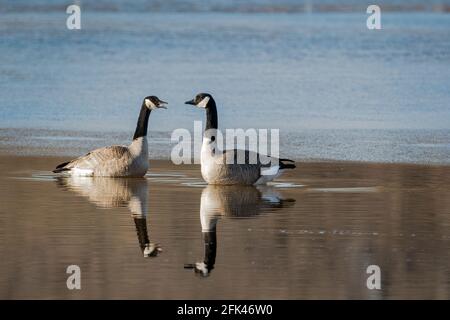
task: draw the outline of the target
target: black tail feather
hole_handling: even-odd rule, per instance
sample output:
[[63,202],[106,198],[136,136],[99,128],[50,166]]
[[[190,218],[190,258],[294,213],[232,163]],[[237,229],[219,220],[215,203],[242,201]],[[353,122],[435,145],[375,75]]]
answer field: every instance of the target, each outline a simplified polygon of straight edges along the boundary
[[290,159],[280,159],[279,158],[280,162],[289,162],[294,163],[296,162]]
[[[292,169],[296,168],[296,166],[294,161],[289,159],[280,159],[280,170],[283,169]],[[290,162],[288,163],[283,163],[285,162]]]
[[60,169],[64,167],[70,163],[70,161],[67,161],[69,162],[65,162],[60,164],[56,167],[56,169]]
[[65,162],[58,165],[55,169],[54,171],[53,169],[53,173],[57,173],[70,170],[64,167],[70,163],[70,161],[66,162]]

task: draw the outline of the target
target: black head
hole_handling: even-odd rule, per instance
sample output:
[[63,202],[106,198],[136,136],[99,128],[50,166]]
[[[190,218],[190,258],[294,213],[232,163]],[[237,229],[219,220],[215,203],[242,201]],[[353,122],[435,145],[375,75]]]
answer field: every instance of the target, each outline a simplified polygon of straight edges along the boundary
[[154,96],[148,96],[144,98],[143,104],[145,104],[145,106],[151,110],[157,109],[158,108],[162,108],[167,109],[166,104],[167,106],[167,102],[160,100],[158,97]]
[[185,104],[188,104],[203,108],[207,108],[210,101],[214,101],[211,95],[207,93],[198,93],[195,98],[189,101],[186,101]]

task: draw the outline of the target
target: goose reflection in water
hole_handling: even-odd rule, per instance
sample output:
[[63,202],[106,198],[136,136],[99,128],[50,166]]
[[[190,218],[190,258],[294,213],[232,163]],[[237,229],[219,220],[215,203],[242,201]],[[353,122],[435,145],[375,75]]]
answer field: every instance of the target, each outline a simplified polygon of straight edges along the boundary
[[295,199],[283,199],[279,193],[272,187],[268,186],[262,186],[257,188],[253,186],[243,186],[233,185],[227,186],[213,185],[209,185],[202,191],[200,207],[200,219],[202,230],[202,236],[204,244],[204,258],[202,262],[197,262],[193,264],[185,264],[185,269],[194,269],[195,273],[202,277],[207,277],[214,268],[216,258],[217,244],[217,235],[216,233],[218,220],[223,216],[230,217],[253,217],[263,213],[291,206],[295,203]]
[[156,257],[162,250],[159,244],[151,243],[149,239],[147,225],[148,203],[148,185],[146,179],[142,178],[137,178],[133,179],[127,178],[122,178],[80,177],[72,176],[70,177],[58,177],[57,180],[58,185],[68,190],[74,191],[80,195],[84,196],[92,203],[101,208],[110,208],[127,207],[131,213],[135,223],[139,245],[144,257]]

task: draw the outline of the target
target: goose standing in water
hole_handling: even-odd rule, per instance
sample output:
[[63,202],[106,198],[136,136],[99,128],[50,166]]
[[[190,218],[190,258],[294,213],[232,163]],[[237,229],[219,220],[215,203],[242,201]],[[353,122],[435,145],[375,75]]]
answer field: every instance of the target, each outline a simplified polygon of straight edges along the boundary
[[[227,185],[241,184],[243,185],[264,184],[278,177],[284,170],[296,168],[293,160],[285,159],[278,159],[246,150],[241,150],[237,149],[221,151],[218,149],[216,136],[218,127],[218,121],[216,104],[212,96],[206,93],[200,93],[193,99],[184,103],[206,109],[206,122],[201,151],[201,172],[204,179],[208,184]],[[246,159],[244,163],[237,163],[240,158]],[[249,163],[254,159],[254,163]]]
[[91,176],[114,177],[143,177],[147,171],[149,166],[148,155],[148,147],[147,134],[148,122],[151,111],[160,108],[164,108],[167,103],[154,96],[147,96],[143,100],[135,132],[132,143],[128,146],[118,146],[116,145],[97,149],[71,161],[63,163],[57,166],[53,172],[58,173],[62,172],[77,176]]

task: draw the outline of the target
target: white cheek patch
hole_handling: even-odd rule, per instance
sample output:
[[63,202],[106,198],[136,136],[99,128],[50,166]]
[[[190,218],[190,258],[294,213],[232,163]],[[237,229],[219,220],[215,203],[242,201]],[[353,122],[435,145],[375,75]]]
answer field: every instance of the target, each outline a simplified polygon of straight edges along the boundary
[[150,99],[145,99],[145,104],[148,108],[153,110],[154,108],[155,110],[156,106]]
[[206,107],[210,99],[210,97],[205,97],[201,102],[197,104],[197,107],[203,108],[207,108]]

